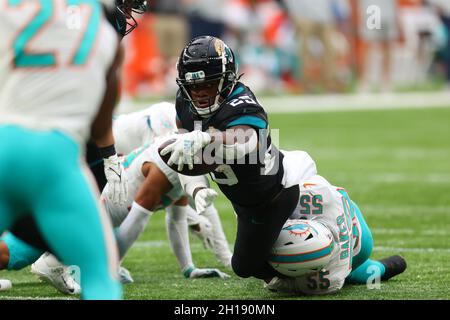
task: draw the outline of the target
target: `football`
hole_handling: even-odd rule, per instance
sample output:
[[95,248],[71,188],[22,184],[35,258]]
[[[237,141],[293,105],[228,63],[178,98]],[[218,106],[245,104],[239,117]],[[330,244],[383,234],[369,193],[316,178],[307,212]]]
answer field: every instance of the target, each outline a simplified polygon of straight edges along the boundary
[[188,166],[184,165],[182,171],[178,170],[177,164],[168,165],[168,163],[171,153],[165,155],[161,155],[161,151],[167,146],[175,142],[177,139],[171,139],[159,145],[158,152],[161,158],[170,168],[179,173],[184,175],[191,176],[197,176],[207,174],[215,170],[219,165],[214,163],[210,164],[204,163],[203,156],[200,163],[194,163],[192,170],[189,170]]

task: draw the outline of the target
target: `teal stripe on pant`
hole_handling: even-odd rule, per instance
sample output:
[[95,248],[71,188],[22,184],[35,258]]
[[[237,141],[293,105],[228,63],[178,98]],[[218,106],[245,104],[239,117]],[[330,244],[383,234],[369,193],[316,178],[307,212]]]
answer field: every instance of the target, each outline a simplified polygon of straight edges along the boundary
[[359,222],[361,230],[360,243],[361,241],[361,250],[357,255],[353,257],[352,269],[356,269],[367,260],[370,256],[372,252],[373,248],[373,238],[370,230],[359,208],[355,202],[352,201],[350,202],[354,209],[355,214]]
[[121,286],[112,276],[109,264],[109,258],[104,231],[112,233],[112,227],[109,223],[104,230],[98,209],[96,200],[81,168],[80,161],[79,146],[71,139],[58,131],[35,131],[13,126],[0,126],[0,191],[0,232],[11,227],[15,219],[23,214],[31,212],[41,233],[58,258],[67,265],[72,265],[80,267],[82,293],[83,299],[121,299]]
[[359,253],[354,257],[353,256],[352,269],[353,269],[349,276],[346,278],[346,282],[351,283],[366,284],[370,277],[373,277],[374,273],[379,273],[380,278],[384,274],[385,270],[384,266],[380,262],[369,259],[373,249],[373,238],[370,230],[363,216],[361,211],[355,202],[351,201],[351,205],[352,205],[357,218],[360,224],[361,230],[361,235],[360,239],[361,243],[361,249]]

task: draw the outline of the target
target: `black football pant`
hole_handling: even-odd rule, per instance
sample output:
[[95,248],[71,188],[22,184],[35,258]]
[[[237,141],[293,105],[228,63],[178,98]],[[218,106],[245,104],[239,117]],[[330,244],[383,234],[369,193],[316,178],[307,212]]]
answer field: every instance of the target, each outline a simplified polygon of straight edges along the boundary
[[233,204],[237,217],[237,232],[232,261],[232,267],[234,272],[239,276],[244,278],[251,277],[255,277],[261,279],[269,279],[275,276],[281,277],[285,277],[270,266],[268,260],[273,246],[277,239],[284,224],[293,212],[299,200],[299,186],[297,185],[287,189],[283,189],[271,202],[266,205],[258,207],[243,207]]

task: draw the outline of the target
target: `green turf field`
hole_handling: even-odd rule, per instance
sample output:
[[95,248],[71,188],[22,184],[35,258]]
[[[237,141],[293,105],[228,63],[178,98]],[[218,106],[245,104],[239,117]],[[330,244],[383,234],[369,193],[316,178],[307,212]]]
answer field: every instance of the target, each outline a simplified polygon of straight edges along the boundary
[[[271,129],[280,128],[280,144],[283,149],[300,149],[308,151],[316,161],[319,173],[336,185],[345,187],[354,201],[359,204],[372,231],[375,243],[374,258],[380,258],[399,253],[405,257],[409,266],[405,273],[381,285],[381,289],[368,290],[365,286],[347,286],[337,295],[302,299],[450,299],[450,108],[436,109],[284,114],[270,114]],[[125,286],[125,299],[300,299],[265,291],[260,280],[243,279],[233,276],[229,280],[209,279],[186,280],[181,274],[175,259],[170,251],[165,231],[164,216],[162,212],[153,216],[147,230],[125,260],[124,264],[133,274],[136,283]],[[47,285],[41,283],[26,269],[19,272],[0,272],[0,278],[10,278],[13,282],[13,290],[0,293],[0,298],[66,298]],[[224,270],[211,253],[204,250],[198,238],[191,238],[194,261],[198,267],[217,267],[231,274],[231,270]],[[216,204],[219,210],[229,242],[233,243],[236,224],[230,206],[221,194]]]

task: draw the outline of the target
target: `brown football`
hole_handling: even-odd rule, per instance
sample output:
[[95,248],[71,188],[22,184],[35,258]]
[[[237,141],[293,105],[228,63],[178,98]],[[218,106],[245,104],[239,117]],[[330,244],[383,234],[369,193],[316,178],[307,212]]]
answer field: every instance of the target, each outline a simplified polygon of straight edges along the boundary
[[[194,163],[192,170],[189,170],[188,166],[184,165],[181,171],[178,170],[178,166],[175,164],[168,166],[175,171],[181,174],[189,176],[195,176],[207,174],[215,170],[219,165],[214,163],[212,164],[208,164],[204,163],[202,157],[202,163]],[[159,145],[158,152],[163,161],[167,164],[170,157],[171,153],[165,155],[161,155],[161,151],[167,146],[175,142],[175,139],[171,139]]]

